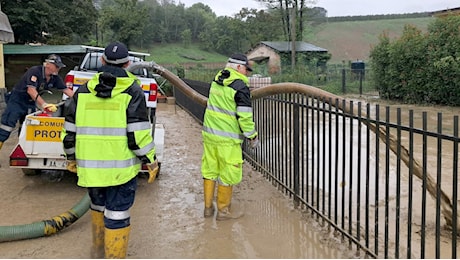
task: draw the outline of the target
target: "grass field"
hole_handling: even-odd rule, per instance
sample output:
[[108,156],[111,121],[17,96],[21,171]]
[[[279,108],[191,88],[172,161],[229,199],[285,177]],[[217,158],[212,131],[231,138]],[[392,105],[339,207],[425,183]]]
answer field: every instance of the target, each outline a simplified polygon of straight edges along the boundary
[[435,18],[427,17],[425,18],[392,19],[382,20],[359,21],[347,22],[338,22],[324,23],[314,27],[310,27],[305,37],[305,41],[309,42],[320,47],[327,49],[332,55],[330,63],[340,63],[343,61],[348,61],[361,60],[368,61],[369,54],[372,46],[378,43],[378,38],[385,30],[391,38],[399,37],[402,33],[403,29],[406,24],[410,24],[415,26],[425,32],[428,25]]
[[[335,64],[351,61],[358,60],[368,61],[369,54],[372,46],[378,43],[378,37],[386,30],[391,38],[399,37],[402,33],[403,29],[406,24],[411,24],[424,31],[426,30],[428,25],[435,18],[428,17],[424,18],[390,19],[380,20],[341,22],[335,22],[325,23],[314,26],[308,26],[303,40],[328,50],[332,55],[330,63]],[[213,63],[216,62],[222,62],[226,60],[225,55],[204,51],[197,45],[193,44],[187,47],[180,43],[176,44],[161,44],[150,47],[152,48],[141,50],[152,54],[147,60],[153,60],[160,64],[177,64],[199,62]]]
[[179,43],[174,44],[160,44],[152,46],[151,48],[143,51],[151,54],[151,56],[147,58],[148,61],[152,60],[160,64],[178,64],[194,62],[204,62],[208,63],[219,62],[224,62],[227,57],[223,55],[214,52],[208,52],[201,49],[199,45],[193,44],[189,46],[185,46]]

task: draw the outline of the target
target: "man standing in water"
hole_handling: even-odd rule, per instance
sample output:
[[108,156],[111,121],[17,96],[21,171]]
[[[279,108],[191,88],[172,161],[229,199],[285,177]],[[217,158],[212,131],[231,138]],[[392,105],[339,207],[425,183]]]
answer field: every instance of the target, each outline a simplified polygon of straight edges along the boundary
[[229,58],[225,68],[217,73],[211,85],[209,96],[205,113],[202,132],[204,147],[201,170],[204,181],[204,217],[212,217],[214,213],[213,200],[216,181],[218,183],[217,192],[217,220],[235,219],[241,217],[242,213],[231,212],[231,203],[233,186],[241,182],[242,178],[242,165],[243,161],[241,145],[245,138],[249,139],[251,147],[255,148],[258,144],[258,134],[255,128],[251,103],[250,92],[248,85],[249,81],[247,77],[252,70],[246,56],[242,54],[234,54]]

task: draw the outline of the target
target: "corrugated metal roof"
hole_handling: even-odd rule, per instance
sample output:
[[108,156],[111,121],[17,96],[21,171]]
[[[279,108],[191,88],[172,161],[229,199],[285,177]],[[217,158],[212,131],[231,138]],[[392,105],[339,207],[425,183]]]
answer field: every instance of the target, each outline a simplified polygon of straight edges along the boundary
[[[329,50],[314,45],[309,43],[300,41],[295,41],[295,46],[296,52],[326,52]],[[291,42],[289,41],[263,41],[260,43],[266,45],[269,47],[279,52],[290,52],[291,50]]]
[[80,53],[86,53],[86,49],[79,45],[27,45],[9,44],[5,44],[3,47],[5,55],[12,54],[48,54],[53,53],[58,54],[73,53],[71,54]]

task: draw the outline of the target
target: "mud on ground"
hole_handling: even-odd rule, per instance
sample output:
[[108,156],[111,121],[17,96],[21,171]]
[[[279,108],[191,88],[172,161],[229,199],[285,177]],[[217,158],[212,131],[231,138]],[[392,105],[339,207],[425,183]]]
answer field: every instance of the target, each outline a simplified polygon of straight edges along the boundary
[[[257,172],[252,170],[247,162],[244,166],[244,175],[242,183],[234,188],[232,208],[244,210],[245,216],[241,219],[229,221],[217,221],[203,218],[203,195],[200,169],[202,150],[200,124],[177,105],[159,104],[157,111],[157,123],[163,124],[165,129],[165,153],[159,178],[152,184],[147,184],[146,179],[139,178],[139,186],[135,203],[131,211],[131,232],[127,258],[346,258],[357,257],[353,251],[348,251],[348,243],[340,243],[327,228],[323,228],[308,214],[304,214],[294,208],[291,200],[283,195]],[[62,213],[73,207],[85,195],[86,190],[76,185],[77,176],[68,173],[58,182],[51,182],[47,176],[24,176],[20,170],[8,168],[8,156],[17,141],[17,132],[6,143],[0,153],[0,195],[1,199],[0,226],[28,224],[50,218]],[[0,243],[0,258],[90,258],[91,232],[90,214],[85,214],[75,223],[63,230],[51,236],[25,240]]]

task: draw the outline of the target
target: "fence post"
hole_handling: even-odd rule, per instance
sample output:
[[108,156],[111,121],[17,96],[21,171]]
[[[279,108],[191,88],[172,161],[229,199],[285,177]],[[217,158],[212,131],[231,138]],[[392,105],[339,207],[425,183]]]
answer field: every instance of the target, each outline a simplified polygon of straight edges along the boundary
[[345,68],[342,68],[342,93],[346,93],[346,73]]
[[293,157],[294,167],[294,190],[295,194],[294,199],[294,206],[298,208],[300,201],[299,196],[300,198],[300,160],[300,123],[300,119],[299,114],[300,114],[299,110],[300,106],[298,102],[294,102],[293,125]]

